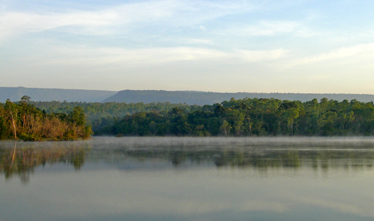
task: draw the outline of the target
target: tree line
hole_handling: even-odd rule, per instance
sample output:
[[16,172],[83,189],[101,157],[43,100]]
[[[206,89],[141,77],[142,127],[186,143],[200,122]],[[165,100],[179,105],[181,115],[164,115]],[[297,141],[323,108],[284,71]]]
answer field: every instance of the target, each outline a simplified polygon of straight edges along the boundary
[[184,103],[174,104],[168,102],[146,103],[138,102],[140,103],[120,103],[114,102],[100,103],[96,102],[92,103],[84,102],[61,102],[57,101],[45,102],[36,102],[32,101],[29,103],[40,109],[44,110],[48,113],[68,113],[74,110],[74,108],[79,107],[84,111],[86,118],[87,122],[91,125],[94,131],[100,131],[104,127],[111,125],[117,120],[118,120],[129,114],[133,114],[139,112],[145,112],[156,111],[160,112],[164,111],[168,111],[175,107],[181,108],[188,112],[196,110],[201,109],[201,106],[197,105],[189,105]]
[[168,111],[161,111],[153,110],[148,112],[142,111],[126,116],[110,125],[104,127],[97,131],[98,134],[104,134],[134,136],[338,136],[361,135],[374,135],[374,106],[373,102],[360,102],[356,100],[344,100],[340,102],[335,100],[330,100],[323,98],[319,101],[315,99],[305,102],[274,99],[253,99],[249,98],[237,100],[232,98],[230,101],[225,101],[220,104],[209,105],[205,105],[198,109],[189,111],[179,107],[175,107]]
[[0,104],[0,140],[9,139],[19,139],[32,141],[47,140],[75,140],[80,138],[84,139],[90,137],[92,133],[91,126],[86,124],[86,118],[83,110],[79,106],[75,107],[68,113],[48,113],[29,103],[31,97],[27,96],[23,96],[19,102],[15,103],[12,102],[8,99],[4,104]]
[[88,138],[92,132],[90,124],[96,135],[141,136],[338,136],[361,135],[374,135],[374,102],[360,102],[354,99],[350,101],[346,100],[339,101],[323,98],[319,101],[315,99],[305,102],[274,99],[247,98],[237,100],[233,99],[212,105],[200,106],[196,105],[163,103],[95,103],[69,102],[30,102],[30,97],[24,96],[19,102],[13,103],[9,100],[0,105],[0,139],[9,139],[40,140],[46,139],[57,140],[71,140],[81,138]]
[[148,112],[153,110],[160,111],[166,111],[170,110],[175,107],[183,108],[187,111],[191,111],[202,108],[198,105],[189,105],[184,103],[174,104],[169,102],[145,103],[140,102],[138,103],[120,103],[114,102],[100,103],[96,102],[92,103],[86,102],[68,102],[50,101],[52,102],[38,101],[40,102],[31,101],[30,103],[39,108],[46,111],[48,113],[67,113],[71,111],[78,106],[82,108],[86,115],[87,119],[91,122],[95,120],[100,118],[115,117],[121,118],[128,114],[132,114],[143,111]]

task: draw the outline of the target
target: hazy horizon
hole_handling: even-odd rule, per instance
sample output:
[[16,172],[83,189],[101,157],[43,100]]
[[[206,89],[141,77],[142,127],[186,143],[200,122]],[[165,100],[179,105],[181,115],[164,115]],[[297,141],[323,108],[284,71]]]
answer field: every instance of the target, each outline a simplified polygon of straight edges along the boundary
[[156,91],[177,92],[194,92],[215,93],[243,93],[264,94],[333,94],[345,94],[350,95],[348,94],[367,95],[374,95],[374,93],[370,94],[371,93],[322,93],[324,92],[319,93],[315,93],[289,92],[276,92],[246,91],[235,91],[231,92],[223,91],[212,91],[192,90],[175,90],[155,89],[135,89],[137,90],[131,89],[111,90],[105,90],[97,89],[99,90],[94,89],[76,88],[55,88],[39,87],[41,88],[35,87],[16,86],[12,87],[4,86],[0,86],[0,88],[16,88],[37,89],[44,89],[65,90],[81,90],[88,91],[92,90],[97,91],[103,91],[116,92],[129,90],[132,91]]
[[171,0],[140,1],[96,0],[88,2],[81,0],[52,1],[42,0],[21,1],[17,0],[0,0],[0,58],[2,86],[9,87],[56,88],[118,91],[127,89],[134,90],[201,91],[215,92],[284,93],[320,93],[374,94],[374,88],[370,85],[374,78],[374,67],[372,63],[374,56],[374,45],[372,25],[374,2],[369,1],[273,0],[266,1],[252,0],[217,1],[205,0],[197,1]]

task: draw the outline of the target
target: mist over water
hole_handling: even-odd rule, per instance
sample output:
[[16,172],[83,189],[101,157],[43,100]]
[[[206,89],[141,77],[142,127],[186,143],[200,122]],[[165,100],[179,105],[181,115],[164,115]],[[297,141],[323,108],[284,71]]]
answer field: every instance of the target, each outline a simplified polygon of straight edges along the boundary
[[342,220],[373,220],[374,195],[372,188],[374,181],[374,139],[369,137],[269,137],[232,138],[148,137],[97,137],[86,141],[60,142],[16,142],[8,141],[0,143],[0,220],[182,220]]

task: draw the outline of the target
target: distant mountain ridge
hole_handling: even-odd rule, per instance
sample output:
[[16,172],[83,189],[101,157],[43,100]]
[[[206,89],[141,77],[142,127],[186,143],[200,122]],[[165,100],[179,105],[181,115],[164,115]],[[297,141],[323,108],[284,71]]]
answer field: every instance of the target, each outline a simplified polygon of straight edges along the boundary
[[0,102],[5,102],[7,98],[13,101],[19,101],[22,96],[26,95],[30,96],[32,101],[61,101],[61,102],[65,100],[69,102],[100,102],[109,97],[117,93],[117,91],[111,91],[91,90],[69,89],[55,89],[37,88],[15,87],[0,87]]
[[123,90],[103,101],[104,102],[119,102],[134,103],[141,102],[146,103],[159,102],[182,103],[202,105],[209,104],[219,103],[230,100],[232,98],[238,99],[249,98],[272,98],[284,100],[293,100],[308,101],[315,98],[319,100],[324,97],[335,100],[341,101],[345,99],[349,101],[353,99],[364,102],[374,101],[374,95],[368,94],[334,94],[292,93],[248,93],[244,92],[232,93],[207,92],[195,91],[175,91],[153,90]]
[[92,90],[70,89],[27,88],[25,87],[0,87],[0,102],[5,102],[8,98],[12,101],[18,101],[24,95],[30,96],[32,101],[41,101],[94,102],[116,102],[137,103],[141,102],[145,103],[162,102],[194,104],[201,105],[219,103],[230,100],[232,98],[238,99],[249,98],[272,98],[284,100],[292,100],[309,101],[315,98],[319,100],[324,97],[335,100],[341,101],[345,99],[349,101],[353,99],[364,102],[374,101],[374,95],[370,94],[328,94],[306,93],[251,93],[247,92],[229,93],[215,92],[193,91],[176,91],[154,90],[130,90],[114,91]]

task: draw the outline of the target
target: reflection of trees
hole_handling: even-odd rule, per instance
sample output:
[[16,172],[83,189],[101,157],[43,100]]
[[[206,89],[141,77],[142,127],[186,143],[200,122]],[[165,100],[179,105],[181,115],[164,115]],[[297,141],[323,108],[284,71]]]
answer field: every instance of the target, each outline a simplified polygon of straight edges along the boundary
[[132,149],[128,150],[125,149],[113,151],[117,154],[138,159],[144,161],[152,159],[161,159],[170,161],[172,165],[177,166],[187,161],[193,164],[198,164],[204,162],[209,163],[213,163],[218,167],[237,167],[242,168],[251,167],[260,169],[275,168],[298,168],[302,166],[309,167],[316,169],[328,170],[330,168],[341,168],[346,169],[348,168],[357,169],[365,167],[372,168],[374,156],[374,151],[336,150],[299,150],[295,149],[281,150],[245,150],[241,149],[219,150],[183,150],[163,149],[161,148],[156,150],[154,149],[146,150],[148,149],[136,150]]
[[[17,143],[17,147],[10,145],[6,148],[0,147],[0,173],[4,173],[6,178],[8,178],[15,174],[21,177],[24,182],[28,181],[30,175],[36,167],[41,165],[66,164],[72,165],[76,170],[80,169],[84,163],[88,161],[92,163],[99,162],[115,163],[119,165],[123,162],[128,161],[129,165],[134,163],[134,159],[139,161],[136,167],[125,167],[130,169],[133,168],[149,168],[151,164],[147,164],[147,162],[168,162],[173,166],[178,166],[183,167],[204,164],[201,166],[214,165],[220,168],[228,167],[247,168],[252,168],[263,171],[270,169],[296,169],[302,167],[308,167],[317,170],[327,171],[333,169],[354,170],[373,169],[374,153],[373,149],[363,148],[359,149],[309,148],[300,149],[296,148],[287,148],[283,147],[279,148],[254,147],[250,148],[236,147],[208,149],[204,146],[192,146],[188,147],[178,146],[139,146],[135,147],[129,146],[120,146],[108,148],[92,148],[92,144],[73,142],[51,142],[41,147],[39,143],[22,143]],[[152,168],[158,169],[156,167],[152,164]],[[90,149],[88,154],[86,149]],[[166,165],[162,163],[162,168]]]
[[86,148],[82,148],[81,146],[71,146],[67,147],[62,145],[57,144],[51,147],[21,147],[17,148],[15,143],[13,148],[8,148],[6,149],[0,148],[0,172],[4,173],[6,179],[10,178],[15,174],[19,175],[22,181],[26,183],[29,179],[29,176],[37,166],[49,164],[64,163],[73,165],[76,170],[79,170],[84,163],[85,159],[85,152]]

